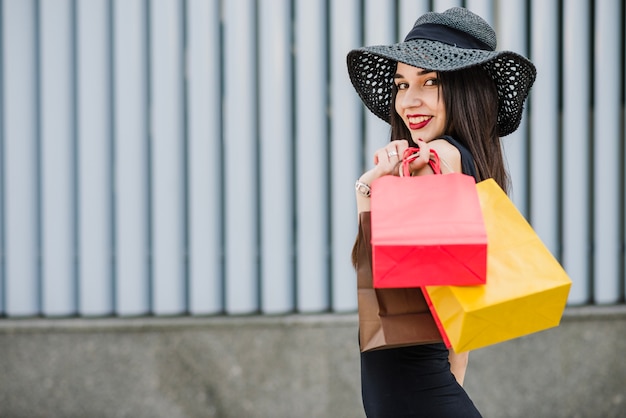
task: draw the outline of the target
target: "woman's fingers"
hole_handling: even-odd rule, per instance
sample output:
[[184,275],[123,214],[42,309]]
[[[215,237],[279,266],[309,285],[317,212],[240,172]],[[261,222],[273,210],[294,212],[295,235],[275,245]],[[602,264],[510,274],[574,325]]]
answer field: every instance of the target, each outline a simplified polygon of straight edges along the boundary
[[409,167],[410,172],[415,175],[429,174],[433,172],[428,165],[430,158],[430,146],[425,142],[419,139],[416,142],[420,149],[418,155],[414,160],[410,162]]
[[[374,170],[378,176],[387,175],[402,175],[401,171],[403,171],[402,162],[405,151],[409,148],[409,144],[407,140],[394,140],[384,147],[377,150],[374,155],[374,163],[376,167]],[[414,157],[408,164],[408,171],[413,175],[433,174],[433,172],[429,165],[431,149],[430,145],[419,138],[416,142],[419,148]]]
[[382,170],[383,174],[388,174],[392,173],[393,168],[398,164],[402,157],[401,153],[403,149],[400,146],[399,141],[392,141],[384,147],[379,149],[375,152],[374,159],[374,163],[378,168]]
[[408,141],[404,140],[395,140],[397,141],[392,141],[392,145],[394,142],[398,153],[399,160],[401,160],[403,156],[405,151],[409,146]]
[[374,164],[376,165],[385,164],[391,161],[397,160],[399,155],[397,149],[393,148],[386,148],[388,147],[377,150],[374,156]]

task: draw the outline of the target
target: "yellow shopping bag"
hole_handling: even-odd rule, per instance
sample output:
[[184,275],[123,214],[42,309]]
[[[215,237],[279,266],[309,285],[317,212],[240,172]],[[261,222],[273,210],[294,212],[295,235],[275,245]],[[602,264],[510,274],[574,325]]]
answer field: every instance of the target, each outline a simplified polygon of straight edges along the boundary
[[493,179],[479,182],[477,187],[488,239],[487,260],[487,281],[485,285],[469,286],[427,286],[423,288],[424,294],[447,345],[452,347],[456,353],[479,348],[557,326],[564,310],[571,285],[571,281],[562,267],[545,246],[529,224]]

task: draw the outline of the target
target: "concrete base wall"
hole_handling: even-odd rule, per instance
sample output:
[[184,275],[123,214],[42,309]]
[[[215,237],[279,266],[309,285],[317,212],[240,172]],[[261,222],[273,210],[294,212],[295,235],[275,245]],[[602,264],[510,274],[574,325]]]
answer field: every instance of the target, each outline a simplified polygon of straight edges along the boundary
[[[357,320],[355,315],[213,318],[30,320],[0,320],[0,417],[168,417],[290,417],[364,417],[361,406],[357,338]],[[472,352],[465,387],[484,417],[626,417],[626,306],[599,308],[568,308],[560,327]]]

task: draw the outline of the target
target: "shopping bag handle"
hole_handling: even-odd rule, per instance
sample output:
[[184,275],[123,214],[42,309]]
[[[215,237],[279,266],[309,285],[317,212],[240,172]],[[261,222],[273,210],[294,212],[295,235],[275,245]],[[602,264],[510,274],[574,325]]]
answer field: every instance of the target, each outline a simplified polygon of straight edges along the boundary
[[[402,168],[400,171],[400,177],[410,177],[409,164],[416,159],[419,155],[420,149],[415,147],[409,147],[404,151],[403,155],[402,164]],[[440,164],[440,159],[437,153],[434,149],[431,149],[430,152],[429,164],[436,175],[437,174],[442,174]]]

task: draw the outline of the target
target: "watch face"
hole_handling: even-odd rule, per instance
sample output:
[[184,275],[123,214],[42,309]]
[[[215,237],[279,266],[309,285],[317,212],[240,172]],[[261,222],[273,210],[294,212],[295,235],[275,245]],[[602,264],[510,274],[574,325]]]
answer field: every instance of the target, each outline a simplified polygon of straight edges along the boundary
[[357,186],[357,191],[361,194],[365,196],[370,196],[371,190],[370,192],[370,188],[367,185],[360,183]]

